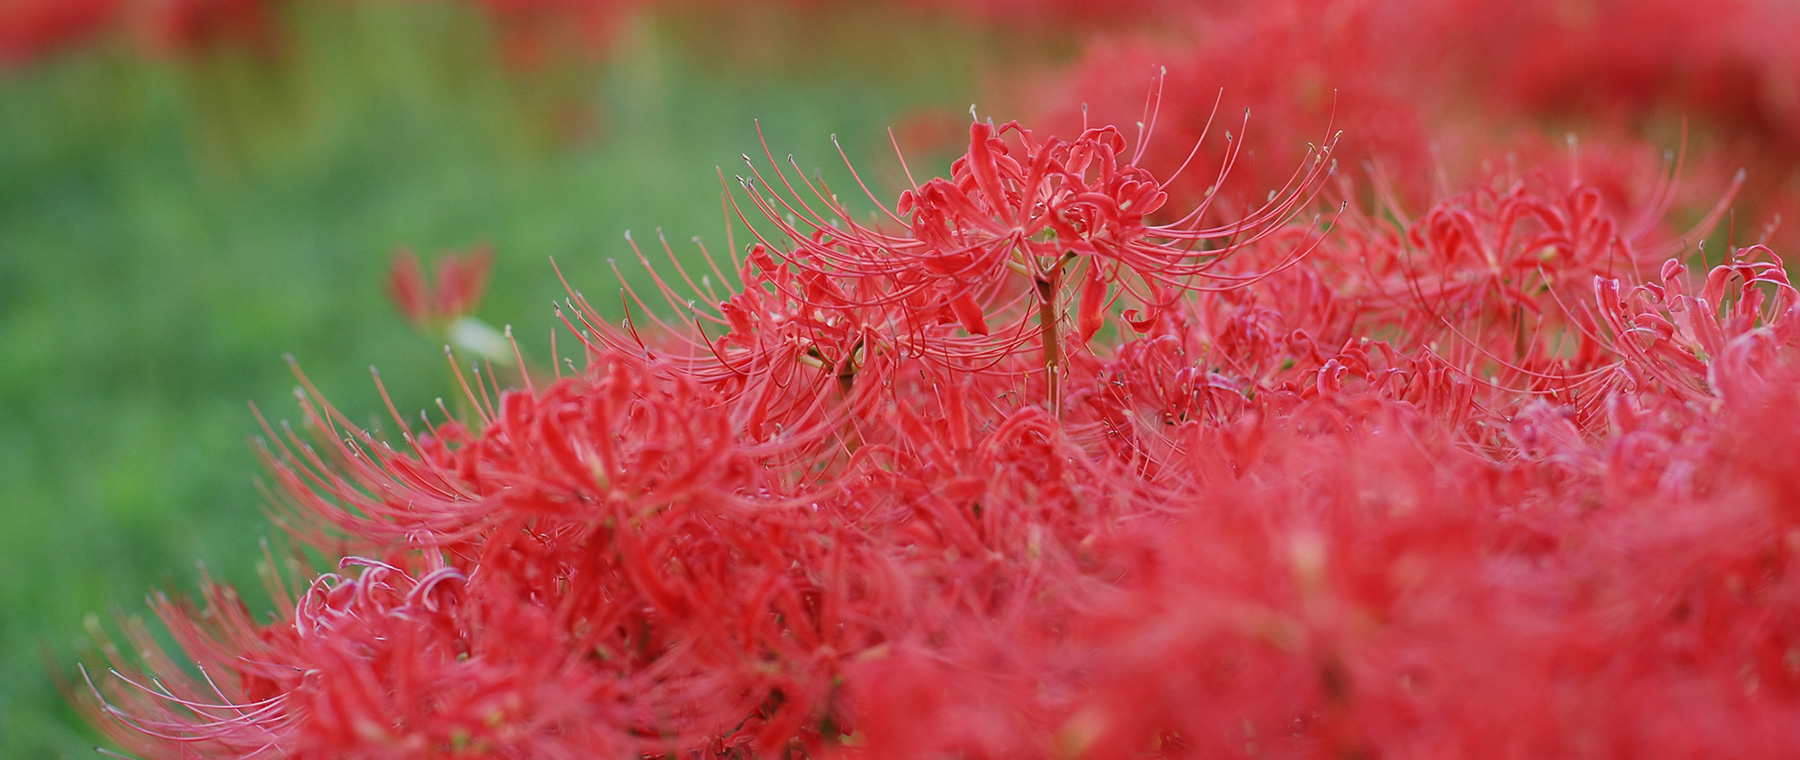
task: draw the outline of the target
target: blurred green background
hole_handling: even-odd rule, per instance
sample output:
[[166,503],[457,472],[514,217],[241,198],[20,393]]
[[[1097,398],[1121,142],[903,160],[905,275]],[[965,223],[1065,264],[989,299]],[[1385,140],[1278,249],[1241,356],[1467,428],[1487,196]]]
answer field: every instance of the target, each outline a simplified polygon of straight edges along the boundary
[[[80,50],[0,74],[0,758],[89,757],[99,740],[59,695],[51,677],[91,652],[82,632],[86,615],[143,614],[148,591],[193,589],[202,561],[212,575],[255,592],[259,538],[271,534],[253,481],[260,471],[246,441],[258,432],[246,400],[275,417],[293,416],[293,377],[280,357],[289,352],[352,418],[374,421],[380,405],[367,371],[376,364],[402,409],[422,409],[445,392],[442,351],[406,326],[386,297],[383,283],[393,248],[409,244],[426,256],[489,241],[498,258],[480,318],[514,326],[527,353],[543,366],[553,321],[550,303],[562,296],[550,258],[603,307],[617,303],[607,257],[626,257],[624,230],[724,243],[717,165],[730,176],[757,144],[752,120],[760,120],[772,146],[848,185],[828,136],[836,132],[866,175],[892,187],[896,176],[885,129],[923,113],[962,118],[986,61],[1023,54],[965,24],[862,5],[634,13],[599,58],[520,72],[500,62],[493,33],[473,10],[457,4],[293,3],[283,12],[284,45],[272,56],[225,49],[182,59],[151,58],[123,43]],[[926,170],[941,170],[943,155],[923,161]]]

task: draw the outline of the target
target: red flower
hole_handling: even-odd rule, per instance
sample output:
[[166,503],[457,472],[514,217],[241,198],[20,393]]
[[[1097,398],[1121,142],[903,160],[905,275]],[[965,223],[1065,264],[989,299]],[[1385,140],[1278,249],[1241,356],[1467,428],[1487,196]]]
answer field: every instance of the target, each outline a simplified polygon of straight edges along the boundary
[[141,7],[138,23],[152,47],[159,52],[189,55],[223,45],[237,45],[259,53],[270,53],[279,41],[270,0],[150,0]]
[[[469,386],[470,420],[415,430],[396,412],[390,441],[356,428],[306,385],[303,432],[271,429],[264,451],[284,528],[316,551],[350,558],[293,592],[276,587],[277,617],[255,621],[229,589],[208,584],[204,609],[163,599],[157,606],[191,672],[134,623],[86,705],[121,744],[144,757],[1042,756],[1787,757],[1800,753],[1800,485],[1783,456],[1800,443],[1800,298],[1768,249],[1742,249],[1694,283],[1677,247],[1658,242],[1660,205],[1621,216],[1590,187],[1496,180],[1442,200],[1420,219],[1347,210],[1329,234],[1301,218],[1321,168],[1304,166],[1297,188],[1235,226],[1161,220],[1162,185],[1108,127],[1065,141],[977,123],[951,177],[917,185],[884,225],[857,225],[823,187],[812,202],[760,180],[750,198],[783,232],[734,259],[735,286],[711,259],[698,277],[678,260],[652,283],[679,316],[611,326],[577,296],[567,316],[584,346],[585,368],[521,390]],[[470,305],[487,266],[453,258],[432,292],[416,260],[400,257],[392,284],[407,313],[438,320]],[[1086,274],[1076,337],[1060,330],[1064,270]],[[1097,314],[1121,308],[1132,331],[1088,331]]]
[[517,69],[529,70],[541,67],[556,54],[571,52],[593,56],[605,51],[622,19],[638,3],[634,0],[477,0],[493,22],[500,36],[500,43],[505,60]]
[[395,252],[387,284],[391,298],[404,317],[418,329],[438,330],[474,311],[484,293],[492,264],[492,249],[484,245],[473,248],[466,252],[440,255],[436,267],[435,288],[428,282],[419,260],[411,250],[403,247]]
[[123,6],[122,0],[0,0],[0,66],[15,66],[30,63],[93,36],[117,19]]

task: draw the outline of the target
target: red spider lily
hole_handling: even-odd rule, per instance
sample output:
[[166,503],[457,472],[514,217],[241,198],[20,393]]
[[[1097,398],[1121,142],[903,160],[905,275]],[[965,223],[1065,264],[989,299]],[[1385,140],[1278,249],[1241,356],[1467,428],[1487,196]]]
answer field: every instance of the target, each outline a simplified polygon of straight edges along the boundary
[[992,22],[1004,22],[1014,29],[1029,29],[1040,33],[1051,32],[1066,34],[1076,30],[1090,35],[1096,30],[1114,30],[1141,26],[1147,18],[1179,11],[1183,4],[1172,0],[1122,0],[1116,3],[1096,4],[1074,0],[982,0],[970,3],[953,3],[942,0],[906,0],[903,4],[932,9],[942,8]]
[[[1538,6],[1481,2],[1449,2],[1437,17],[1441,23],[1479,23],[1486,33],[1446,52],[1455,65],[1467,65],[1471,78],[1491,86],[1505,107],[1536,113],[1583,113],[1604,118],[1635,119],[1675,110],[1691,113],[1738,139],[1752,138],[1777,155],[1792,156],[1793,125],[1800,114],[1792,98],[1778,94],[1791,80],[1800,63],[1780,39],[1800,26],[1800,17],[1789,4],[1752,0],[1719,3],[1702,8],[1679,2],[1620,2],[1604,0],[1565,12]],[[1514,45],[1528,41],[1530,56]],[[1515,65],[1488,66],[1501,59]]]
[[[978,123],[951,177],[913,186],[883,222],[857,223],[823,186],[799,194],[781,169],[745,184],[780,233],[699,272],[677,261],[651,281],[673,317],[626,293],[633,321],[611,326],[577,293],[565,315],[588,355],[585,369],[512,392],[462,380],[474,417],[415,429],[396,412],[392,440],[355,428],[302,379],[303,429],[271,429],[264,449],[285,528],[320,553],[353,557],[292,593],[276,587],[277,618],[257,623],[227,589],[208,585],[206,610],[166,600],[157,607],[195,670],[186,671],[135,623],[85,703],[123,746],[148,757],[1029,756],[1790,756],[1800,751],[1799,483],[1782,457],[1799,443],[1800,299],[1768,248],[1737,249],[1698,283],[1659,223],[1666,187],[1635,210],[1610,209],[1592,186],[1500,178],[1447,197],[1413,221],[1395,204],[1322,232],[1309,216],[1321,162],[1304,165],[1290,190],[1236,224],[1206,220],[1218,207],[1160,222],[1163,187],[1109,127],[1066,141]],[[447,311],[418,268],[400,260],[395,300],[432,315]],[[1062,331],[1066,279],[1082,279],[1075,332]],[[1095,324],[1116,309],[1129,330]]]
[[[1495,146],[1521,140],[1521,153],[1533,153],[1546,126],[1578,132],[1602,152],[1652,134],[1661,143],[1679,131],[1704,148],[1705,162],[1726,169],[1756,165],[1741,202],[1761,220],[1793,205],[1790,188],[1795,162],[1794,125],[1800,109],[1791,93],[1800,63],[1783,41],[1800,23],[1800,17],[1786,3],[1752,0],[1703,6],[1678,2],[1598,2],[1572,6],[1457,0],[1411,3],[1352,0],[1298,0],[1287,2],[1197,4],[1158,17],[1154,33],[1124,34],[1089,47],[1080,65],[1063,77],[1066,87],[1041,106],[1069,124],[1091,112],[1103,119],[1128,120],[1137,108],[1137,84],[1154,63],[1166,65],[1172,92],[1164,128],[1178,147],[1203,130],[1216,100],[1248,107],[1257,117],[1251,151],[1273,160],[1251,162],[1224,190],[1228,200],[1259,197],[1261,189],[1277,185],[1301,146],[1328,123],[1349,126],[1336,155],[1351,168],[1368,171],[1408,202],[1417,203],[1463,182],[1456,170],[1496,154]],[[1169,188],[1180,202],[1201,197],[1213,188],[1193,178]],[[1621,189],[1593,181],[1615,201]],[[1655,184],[1642,180],[1635,188],[1654,192]]]
[[[771,173],[743,181],[751,203],[787,240],[762,239],[737,266],[743,291],[722,300],[705,275],[698,282],[675,262],[688,290],[719,307],[706,314],[659,276],[657,286],[670,305],[703,328],[688,353],[707,368],[691,370],[749,393],[746,381],[768,367],[784,375],[776,384],[846,382],[871,361],[906,363],[915,357],[954,373],[982,369],[1035,375],[1050,408],[1059,409],[1066,352],[1091,340],[1121,298],[1140,304],[1123,315],[1134,329],[1145,332],[1182,294],[1235,287],[1294,265],[1303,249],[1257,273],[1222,269],[1234,252],[1283,227],[1305,207],[1330,169],[1326,149],[1300,168],[1268,204],[1233,222],[1213,221],[1206,202],[1168,222],[1147,221],[1165,202],[1159,179],[1138,164],[1115,128],[1086,129],[1077,140],[1039,139],[1015,123],[996,129],[980,121],[971,126],[969,152],[953,165],[951,178],[932,180],[904,192],[886,217],[892,226],[861,224],[824,186],[791,177],[770,157]],[[584,303],[580,309],[583,324],[613,349],[630,350],[642,340],[607,326]],[[1065,328],[1066,286],[1079,277],[1082,291],[1072,336]],[[1034,367],[1018,363],[1018,348],[1035,337],[1041,359]],[[725,333],[715,342],[703,333],[708,323]],[[726,278],[715,262],[711,274]]]
[[415,254],[409,249],[402,247],[395,252],[387,284],[390,296],[402,315],[415,327],[422,330],[440,330],[464,316],[474,311],[485,291],[493,259],[492,249],[482,244],[463,253],[444,254],[438,258],[435,270],[435,288],[427,280],[424,270]]
[[225,45],[237,45],[258,53],[266,54],[273,51],[279,39],[271,0],[149,0],[138,12],[136,22],[153,48],[163,53],[188,55]]
[[268,0],[150,0],[138,4],[121,0],[8,0],[0,3],[0,63],[16,65],[40,59],[54,51],[95,37],[108,28],[124,21],[135,27],[155,51],[188,55],[226,43],[245,45],[256,51],[268,51],[277,40]]
[[[1337,283],[1365,283],[1372,307],[1410,311],[1412,317],[1493,326],[1523,313],[1553,315],[1549,326],[1559,326],[1559,303],[1600,275],[1611,276],[1659,261],[1680,248],[1681,240],[1654,243],[1660,232],[1643,220],[1660,218],[1664,210],[1652,205],[1632,225],[1603,209],[1600,192],[1578,182],[1559,192],[1539,177],[1504,185],[1497,183],[1436,203],[1423,217],[1406,225],[1404,239],[1359,242],[1357,269],[1334,273]],[[1700,239],[1724,213],[1729,194],[1684,239]],[[1376,228],[1374,234],[1393,234]]]
[[[1507,520],[1505,484],[1488,465],[1461,456],[1442,439],[1407,440],[1404,410],[1375,424],[1368,438],[1340,436],[1276,443],[1270,449],[1307,476],[1265,470],[1267,486],[1217,491],[1172,534],[1133,537],[1135,547],[1156,546],[1094,614],[1050,614],[1020,630],[968,635],[1028,643],[1020,657],[983,659],[982,683],[1019,685],[985,692],[958,688],[947,710],[882,712],[888,737],[931,737],[928,748],[998,756],[1063,746],[1099,756],[1154,754],[1198,756],[1241,751],[1245,745],[1306,757],[1330,757],[1352,751],[1511,757],[1578,752],[1583,745],[1657,756],[1718,750],[1725,742],[1705,728],[1731,724],[1744,732],[1728,743],[1748,753],[1778,756],[1795,738],[1779,724],[1794,708],[1793,675],[1767,660],[1751,667],[1760,686],[1754,696],[1743,696],[1744,673],[1674,654],[1678,651],[1718,653],[1717,664],[1793,638],[1791,625],[1752,623],[1788,603],[1728,600],[1721,577],[1771,543],[1766,537],[1701,560],[1694,547],[1724,548],[1711,538],[1740,530],[1767,537],[1775,527],[1755,509],[1730,509],[1731,517],[1688,524],[1684,540],[1670,535],[1599,557],[1577,548],[1585,535],[1606,535],[1662,509],[1646,502],[1615,501],[1598,526],[1556,525],[1570,549],[1542,543],[1542,522]],[[1731,623],[1667,623],[1674,606],[1643,592],[1662,585],[1693,588],[1722,617],[1745,613],[1744,643],[1729,643]],[[1681,566],[1651,581],[1623,569],[1668,550]],[[879,692],[886,704],[910,704],[930,683],[896,679],[902,690]],[[1706,708],[1686,713],[1669,700],[1677,694],[1694,695]],[[1788,595],[1793,580],[1764,581]]]
[[604,51],[610,44],[617,25],[628,10],[638,4],[635,0],[476,0],[493,22],[499,34],[503,56],[507,63],[520,70],[530,70],[542,67],[557,53],[567,48],[575,52],[592,56]]
[[0,66],[19,66],[38,60],[58,50],[72,46],[94,35],[116,20],[123,6],[122,0],[6,0],[0,3]]
[[[1611,335],[1610,347],[1625,360],[1635,382],[1657,382],[1666,393],[1678,396],[1708,398],[1757,383],[1746,378],[1717,373],[1707,360],[1746,351],[1771,352],[1793,337],[1767,330],[1770,324],[1784,324],[1783,332],[1794,329],[1785,323],[1800,302],[1782,264],[1761,246],[1734,252],[1731,260],[1712,269],[1700,294],[1686,295],[1686,266],[1672,259],[1662,268],[1662,284],[1643,284],[1624,294],[1616,280],[1599,279],[1595,283],[1599,318]],[[1758,254],[1770,260],[1756,261]]]
[[[1371,168],[1398,184],[1408,198],[1420,198],[1433,175],[1432,135],[1429,130],[1432,102],[1417,102],[1422,85],[1409,60],[1394,60],[1417,47],[1395,39],[1411,26],[1388,17],[1400,13],[1384,3],[1285,1],[1280,2],[1191,4],[1168,14],[1175,36],[1129,37],[1091,48],[1047,106],[1059,123],[1132,119],[1141,105],[1141,81],[1147,72],[1164,71],[1167,96],[1159,123],[1163,140],[1149,155],[1156,164],[1174,161],[1196,143],[1217,160],[1239,151],[1256,157],[1225,178],[1193,174],[1167,188],[1181,204],[1209,197],[1229,206],[1256,205],[1268,190],[1284,185],[1289,170],[1322,135],[1332,138],[1334,159],[1358,173]],[[1214,115],[1246,111],[1246,123],[1218,146],[1203,143],[1215,132]]]
[[[460,753],[558,757],[656,751],[709,742],[776,747],[829,702],[832,658],[816,653],[820,646],[856,651],[872,610],[838,611],[843,602],[881,591],[846,541],[857,541],[834,516],[782,495],[799,486],[752,462],[773,449],[740,443],[690,384],[658,382],[650,368],[619,356],[587,379],[565,378],[538,395],[510,392],[478,438],[451,422],[405,456],[353,437],[318,449],[284,444],[268,457],[296,511],[295,526],[322,546],[344,545],[338,534],[382,549],[389,562],[368,561],[357,579],[322,576],[292,605],[293,617],[269,626],[253,626],[226,607],[200,624],[175,607],[164,610],[184,646],[209,648],[219,656],[208,677],[231,685],[126,681],[108,689],[140,737],[125,741],[147,754],[158,754],[161,738],[179,733],[190,748],[222,756],[437,756]],[[329,407],[311,407],[316,429],[338,425]],[[812,568],[828,566],[856,575],[819,576]],[[671,445],[670,434],[692,436],[687,446]],[[301,521],[334,531],[316,534]]]

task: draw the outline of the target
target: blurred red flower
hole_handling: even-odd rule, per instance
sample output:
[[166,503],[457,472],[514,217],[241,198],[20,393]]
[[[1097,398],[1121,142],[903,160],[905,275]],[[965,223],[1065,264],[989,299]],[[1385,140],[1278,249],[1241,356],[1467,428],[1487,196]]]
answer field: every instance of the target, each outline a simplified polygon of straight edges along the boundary
[[136,22],[152,49],[167,54],[190,55],[224,45],[235,45],[260,54],[271,53],[280,41],[273,0],[146,0],[136,10]]
[[493,262],[493,250],[485,245],[479,245],[465,252],[440,254],[435,265],[435,286],[428,280],[419,259],[410,249],[402,247],[394,253],[387,284],[390,297],[403,316],[416,328],[436,331],[474,311],[484,294]]
[[61,49],[72,46],[92,37],[117,20],[124,6],[124,0],[0,0],[0,66],[16,66],[30,63]]

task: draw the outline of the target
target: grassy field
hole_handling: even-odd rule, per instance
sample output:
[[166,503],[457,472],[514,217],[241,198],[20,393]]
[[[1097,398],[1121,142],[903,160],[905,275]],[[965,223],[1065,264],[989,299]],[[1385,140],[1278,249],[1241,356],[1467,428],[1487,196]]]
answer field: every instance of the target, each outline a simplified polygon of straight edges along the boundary
[[[756,150],[755,118],[778,151],[826,168],[838,161],[827,136],[837,132],[860,164],[884,165],[885,127],[923,108],[959,113],[971,99],[983,41],[924,19],[900,23],[861,11],[839,18],[635,18],[603,61],[525,75],[498,65],[480,19],[450,6],[324,3],[297,9],[286,48],[270,61],[227,53],[189,61],[150,61],[124,48],[83,51],[0,77],[0,758],[87,757],[97,740],[57,693],[51,675],[82,656],[84,618],[140,614],[150,590],[192,588],[201,571],[253,588],[259,538],[270,533],[254,483],[259,468],[246,441],[258,432],[246,400],[276,417],[293,415],[287,352],[355,419],[373,419],[379,404],[367,371],[375,364],[402,407],[423,408],[444,391],[441,352],[407,328],[384,296],[383,277],[394,246],[408,243],[426,254],[488,240],[499,256],[482,318],[516,327],[526,350],[543,360],[560,289],[548,263],[552,256],[590,296],[613,290],[606,258],[627,255],[620,235],[627,229],[723,242],[716,165],[731,173],[740,153]],[[754,21],[753,39],[734,33]]]

